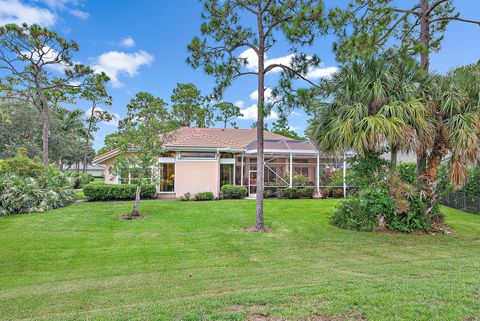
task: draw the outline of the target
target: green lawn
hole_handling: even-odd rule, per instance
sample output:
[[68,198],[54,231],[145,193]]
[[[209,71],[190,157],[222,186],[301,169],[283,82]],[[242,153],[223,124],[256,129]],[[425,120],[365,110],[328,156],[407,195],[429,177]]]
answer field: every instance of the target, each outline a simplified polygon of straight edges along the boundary
[[275,232],[266,234],[248,233],[243,229],[254,222],[254,201],[191,202],[144,201],[140,207],[147,217],[137,221],[120,221],[118,217],[131,209],[130,202],[80,203],[46,213],[0,217],[0,319],[123,320],[413,320],[480,320],[480,217],[445,208],[447,223],[458,231],[455,235],[429,236],[363,233],[341,230],[329,224],[328,218],[337,201],[332,200],[268,200],[265,207],[267,223]]

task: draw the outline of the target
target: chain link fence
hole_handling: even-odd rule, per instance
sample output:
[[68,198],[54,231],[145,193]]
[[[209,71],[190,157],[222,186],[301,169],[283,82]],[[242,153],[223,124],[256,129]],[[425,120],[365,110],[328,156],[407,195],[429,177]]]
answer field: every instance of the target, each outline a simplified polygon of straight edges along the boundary
[[471,213],[476,214],[480,214],[480,197],[468,195],[463,192],[453,192],[448,194],[440,196],[440,203],[443,205],[460,210]]

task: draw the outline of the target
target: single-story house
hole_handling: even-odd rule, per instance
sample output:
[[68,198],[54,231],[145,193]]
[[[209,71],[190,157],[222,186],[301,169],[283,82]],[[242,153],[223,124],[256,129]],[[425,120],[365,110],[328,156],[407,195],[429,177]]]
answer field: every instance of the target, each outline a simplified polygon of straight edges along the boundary
[[[104,177],[105,169],[104,167],[96,164],[87,164],[86,171],[88,173],[95,177],[99,178]],[[83,163],[77,163],[79,164],[67,165],[63,165],[63,170],[66,171],[71,171],[82,172],[83,170]]]
[[[159,157],[156,169],[157,179],[153,180],[157,184],[158,198],[178,198],[189,192],[192,196],[196,193],[210,191],[218,198],[221,186],[228,184],[242,185],[247,187],[250,196],[254,196],[256,192],[257,166],[256,156],[257,150],[256,129],[191,128],[182,127],[164,136],[162,147],[164,151],[163,156]],[[318,195],[335,171],[345,169],[345,162],[344,155],[337,157],[323,154],[317,150],[312,142],[308,140],[296,140],[266,131],[264,131],[264,150],[265,158],[264,165],[266,189],[282,187],[310,187],[315,188]],[[104,177],[107,184],[123,184],[130,183],[136,178],[130,173],[123,173],[119,176],[114,175],[108,170],[116,158],[126,155],[119,149],[115,149],[94,158],[94,163],[105,167]]]

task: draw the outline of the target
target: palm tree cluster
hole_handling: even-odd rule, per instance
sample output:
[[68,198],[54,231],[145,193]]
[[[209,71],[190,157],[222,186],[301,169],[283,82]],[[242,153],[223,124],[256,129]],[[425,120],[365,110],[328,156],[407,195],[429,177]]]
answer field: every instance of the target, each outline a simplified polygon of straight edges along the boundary
[[427,214],[432,215],[436,204],[436,187],[439,165],[449,155],[448,165],[450,177],[454,186],[460,187],[465,181],[467,167],[476,164],[480,156],[480,151],[478,146],[480,130],[480,65],[476,64],[458,68],[445,75],[426,74],[413,63],[405,63],[398,59],[390,59],[382,57],[373,57],[366,60],[346,63],[331,79],[324,81],[321,88],[325,97],[329,97],[331,102],[323,105],[318,118],[313,121],[310,132],[322,150],[337,153],[352,149],[361,157],[388,148],[391,152],[391,165],[394,171],[396,165],[398,152],[417,152],[426,151],[428,156],[427,170],[418,177],[423,197],[427,204]]

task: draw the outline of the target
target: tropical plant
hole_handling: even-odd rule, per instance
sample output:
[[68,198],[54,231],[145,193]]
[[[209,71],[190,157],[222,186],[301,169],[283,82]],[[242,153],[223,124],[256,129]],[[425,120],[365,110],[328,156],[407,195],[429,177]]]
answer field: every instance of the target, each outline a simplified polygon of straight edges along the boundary
[[333,98],[333,103],[323,106],[319,119],[314,120],[314,138],[323,150],[336,153],[350,149],[354,149],[358,155],[364,156],[371,152],[383,150],[387,144],[391,150],[391,166],[395,167],[397,162],[396,155],[399,150],[408,151],[416,151],[419,145],[419,140],[428,140],[432,135],[433,128],[428,119],[428,113],[426,107],[417,98],[420,79],[414,69],[403,66],[400,61],[387,59],[380,57],[372,57],[364,61],[360,60],[345,64],[342,68],[323,84],[324,94]]
[[480,63],[456,68],[445,76],[433,75],[426,90],[426,100],[435,128],[431,144],[427,145],[429,149],[426,174],[422,175],[421,180],[425,198],[428,204],[427,211],[431,217],[435,215],[434,211],[436,207],[437,195],[438,172],[443,158],[449,154],[451,155],[448,161],[449,177],[455,188],[459,188],[466,182],[468,166],[475,166],[480,158],[480,148],[478,144],[480,137]]
[[56,168],[51,166],[45,169],[41,174],[30,177],[25,175],[21,176],[15,173],[6,173],[0,174],[0,215],[5,215],[21,213],[44,212],[56,208],[64,206],[70,201],[74,199],[74,194],[71,186],[71,182],[67,175]]

